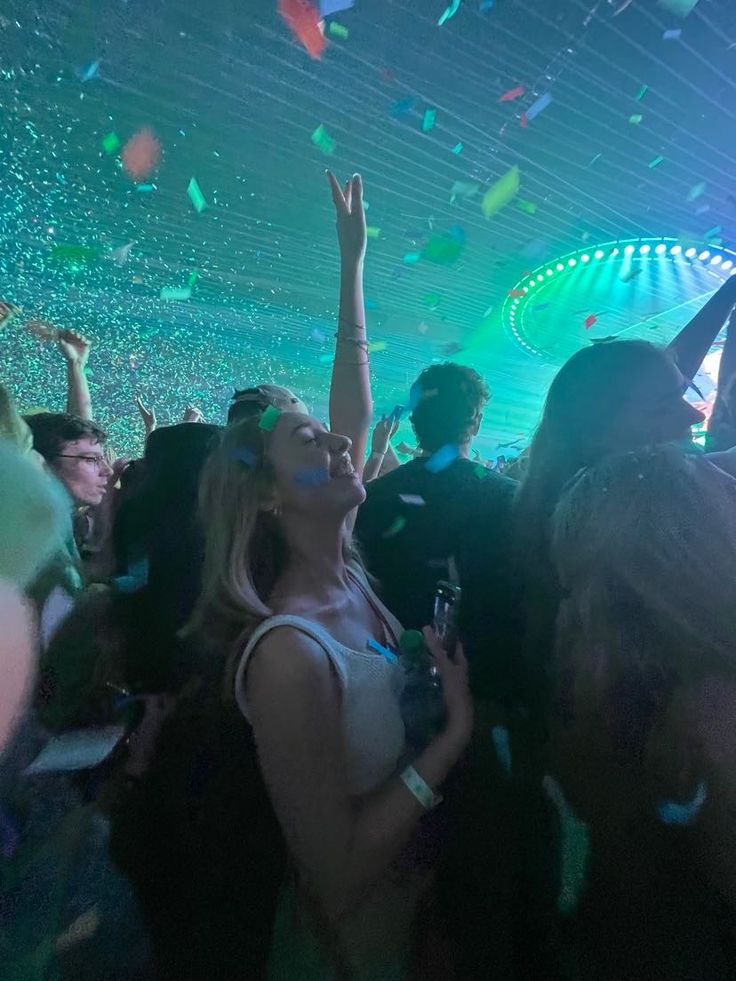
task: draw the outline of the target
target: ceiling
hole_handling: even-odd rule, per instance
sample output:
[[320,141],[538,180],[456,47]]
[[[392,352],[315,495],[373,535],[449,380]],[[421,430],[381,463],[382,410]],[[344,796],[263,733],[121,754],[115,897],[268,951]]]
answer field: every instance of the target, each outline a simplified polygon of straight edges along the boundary
[[[175,419],[189,401],[201,405],[211,421],[221,421],[232,389],[268,380],[290,384],[324,415],[334,331],[338,270],[332,207],[323,172],[328,165],[340,176],[363,173],[371,234],[366,265],[366,291],[373,371],[377,411],[406,401],[409,385],[423,366],[449,357],[472,364],[487,377],[495,395],[480,438],[485,453],[532,431],[553,370],[573,349],[593,338],[580,326],[590,314],[602,314],[593,334],[614,334],[652,314],[651,275],[614,287],[615,275],[571,279],[536,328],[544,356],[530,356],[509,331],[508,295],[530,272],[573,251],[640,237],[723,243],[736,240],[736,21],[733,0],[702,0],[684,17],[693,0],[461,0],[454,15],[438,26],[447,0],[363,0],[326,18],[327,47],[321,59],[312,59],[269,0],[212,0],[204,5],[178,0],[12,0],[0,9],[0,129],[4,190],[0,214],[2,294],[31,313],[86,331],[96,342],[90,365],[96,415],[111,429],[118,451],[140,448],[141,432],[131,400],[136,393],[156,405],[161,420]],[[2,372],[24,407],[62,405],[64,373],[54,353],[16,326],[2,335]],[[699,275],[657,278],[657,297],[668,313],[656,338],[666,341],[714,285]],[[160,165],[137,182],[126,172],[109,133],[124,143],[148,126],[162,146]],[[485,192],[515,166],[521,181],[517,197],[487,218],[481,207]],[[197,212],[186,189],[194,176],[208,207]],[[335,145],[329,154],[311,139],[319,125]],[[188,299],[161,299],[161,289],[186,290]],[[548,93],[552,101],[533,118],[530,108]]]

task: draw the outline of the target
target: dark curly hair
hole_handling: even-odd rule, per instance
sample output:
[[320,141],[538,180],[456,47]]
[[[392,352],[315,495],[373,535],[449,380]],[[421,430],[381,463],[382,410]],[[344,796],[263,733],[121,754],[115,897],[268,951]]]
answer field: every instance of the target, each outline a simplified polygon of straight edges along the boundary
[[461,446],[468,443],[477,432],[483,410],[490,398],[490,391],[483,379],[473,368],[452,363],[445,363],[425,368],[412,387],[412,403],[414,407],[410,419],[420,447],[423,451],[433,453],[449,444]]

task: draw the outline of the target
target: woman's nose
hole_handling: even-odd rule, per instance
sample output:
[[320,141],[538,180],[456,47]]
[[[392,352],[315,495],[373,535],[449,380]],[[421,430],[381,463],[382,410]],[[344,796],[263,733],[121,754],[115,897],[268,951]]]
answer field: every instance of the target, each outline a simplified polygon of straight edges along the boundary
[[329,433],[330,443],[330,451],[337,455],[348,452],[352,446],[352,442],[349,437],[340,435],[341,434]]

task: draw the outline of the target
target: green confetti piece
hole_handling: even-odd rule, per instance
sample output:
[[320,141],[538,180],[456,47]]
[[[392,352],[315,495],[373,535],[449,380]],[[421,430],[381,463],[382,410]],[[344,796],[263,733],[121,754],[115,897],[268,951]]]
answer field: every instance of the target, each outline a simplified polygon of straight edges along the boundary
[[707,182],[701,182],[694,186],[689,192],[687,198],[688,201],[691,202],[696,200],[704,194],[707,188]]
[[391,538],[398,534],[405,526],[407,522],[405,518],[401,516],[398,516],[387,530],[382,536],[384,538]]
[[335,21],[331,21],[329,25],[329,34],[332,36],[347,40],[349,35],[349,32],[347,28]]
[[366,229],[366,233],[367,237],[375,239],[379,238],[381,233],[381,229],[377,227],[373,226],[368,226]]
[[195,270],[190,274],[188,282],[188,287],[193,287],[197,281],[198,277],[198,272]]
[[648,89],[648,84],[642,84],[639,89],[638,93],[635,97],[636,101],[641,101],[647,93]]
[[452,152],[455,154],[459,154],[462,152],[463,148],[463,142],[459,142],[452,148]]
[[424,115],[422,123],[422,131],[426,133],[430,131],[434,128],[436,121],[436,116],[437,114],[435,109],[426,109]]
[[643,118],[643,114],[632,114],[629,118],[629,123],[638,125],[642,122]]
[[375,353],[380,352],[386,350],[387,346],[387,342],[383,341],[377,341],[368,344],[368,353]]
[[311,141],[324,153],[329,155],[333,153],[336,147],[336,142],[329,134],[322,124],[311,134]]
[[441,298],[439,294],[434,293],[430,293],[425,296],[425,304],[430,308],[438,306],[440,302]]
[[535,214],[538,208],[537,204],[533,202],[521,199],[518,202],[519,209],[526,213],[531,215]]
[[664,158],[662,155],[658,155],[651,161],[650,161],[648,165],[650,169],[654,169],[664,162]]
[[417,252],[409,252],[404,255],[402,260],[404,264],[415,264],[421,260],[421,253]]
[[117,152],[121,145],[121,141],[120,140],[115,132],[111,132],[103,137],[102,142],[103,148],[107,154],[111,155]]
[[136,191],[140,193],[145,193],[152,192],[156,189],[156,185],[152,184],[140,184],[136,186]]
[[505,175],[498,180],[486,191],[481,205],[484,215],[488,218],[499,211],[510,202],[519,191],[520,183],[520,174],[518,166],[514,165]]
[[208,205],[199,185],[195,177],[192,177],[188,185],[187,192],[190,199],[196,211],[200,213],[206,209]]
[[282,413],[282,410],[274,406],[269,406],[263,413],[259,422],[259,429],[270,432],[274,429]]

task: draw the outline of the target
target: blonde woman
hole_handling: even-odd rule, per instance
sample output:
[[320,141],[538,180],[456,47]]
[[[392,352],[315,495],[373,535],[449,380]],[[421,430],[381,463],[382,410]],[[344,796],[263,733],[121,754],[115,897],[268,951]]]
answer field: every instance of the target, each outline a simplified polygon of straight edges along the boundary
[[404,731],[399,705],[404,673],[395,656],[401,628],[373,592],[349,544],[353,512],[366,496],[359,474],[350,458],[351,442],[305,414],[271,410],[231,427],[209,463],[203,480],[202,503],[207,519],[203,588],[195,620],[201,634],[231,659],[235,699],[253,728],[260,767],[291,856],[292,874],[277,911],[269,974],[275,978],[351,978],[390,979],[406,977],[414,938],[413,924],[420,901],[426,897],[432,875],[398,862],[424,814],[438,802],[441,785],[467,744],[473,721],[463,652],[451,661],[431,636],[427,637],[442,678],[448,722],[419,758],[406,765]]
[[564,592],[558,620],[555,671],[558,692],[554,768],[570,804],[590,828],[589,878],[578,917],[582,977],[593,979],[723,979],[736,977],[736,780],[736,481],[703,458],[669,446],[614,456],[579,474],[562,496],[552,521],[552,555]]

